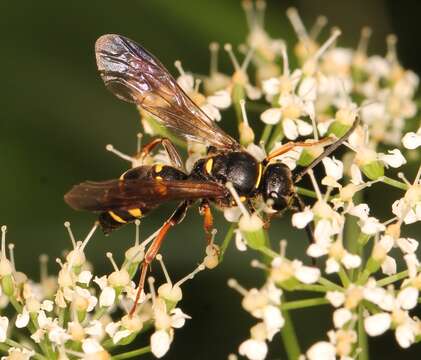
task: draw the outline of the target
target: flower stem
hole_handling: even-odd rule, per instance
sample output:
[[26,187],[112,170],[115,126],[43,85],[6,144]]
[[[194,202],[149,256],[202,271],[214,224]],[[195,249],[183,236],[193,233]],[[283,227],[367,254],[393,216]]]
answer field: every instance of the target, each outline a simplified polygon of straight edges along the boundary
[[267,150],[271,150],[276,142],[282,140],[283,136],[283,129],[282,124],[280,121],[275,127],[273,131],[269,141],[267,144],[266,148]]
[[183,140],[178,137],[171,132],[165,127],[163,126],[155,120],[152,116],[149,116],[144,119],[146,120],[151,127],[152,128],[154,133],[161,136],[165,137],[171,140],[171,142],[185,149],[187,148],[187,143]]
[[273,125],[266,124],[262,133],[261,140],[260,138],[260,143],[263,143],[265,146],[269,138],[272,131]]
[[139,356],[150,352],[151,350],[150,346],[148,346],[135,350],[119,354],[112,356],[111,360],[115,360],[124,359],[134,358]]
[[324,286],[320,285],[319,285],[298,284],[294,286],[294,290],[303,291],[320,292],[325,293],[330,290]]
[[282,312],[285,322],[284,326],[281,331],[281,336],[283,344],[289,360],[297,360],[300,356],[301,353],[300,348],[298,341],[292,321],[291,317],[287,311],[283,310]]
[[408,270],[406,270],[390,276],[389,276],[377,281],[377,285],[382,287],[393,283],[403,279],[408,276]]
[[231,224],[225,236],[220,249],[219,262],[222,262],[225,252],[227,249],[233,237],[235,228],[235,223]]
[[306,189],[299,187],[295,187],[296,190],[298,194],[312,198],[317,199],[317,195],[314,191]]
[[341,265],[338,274],[344,287],[347,288],[349,286],[350,282],[350,280],[346,272],[342,266]]
[[322,297],[316,297],[318,298],[314,298],[302,300],[292,301],[285,303],[281,304],[281,309],[284,310],[291,310],[304,308],[309,307],[318,306],[322,305],[329,304],[329,302],[326,298]]
[[368,344],[367,335],[364,328],[363,307],[362,305],[359,306],[358,317],[358,346],[360,350],[360,352],[358,358],[360,360],[368,360],[369,358]]
[[390,178],[386,176],[381,177],[381,181],[387,184],[397,188],[405,191],[408,190],[409,186],[403,182]]
[[335,283],[323,277],[320,277],[318,282],[322,285],[329,289],[327,290],[332,290],[343,291],[343,288]]

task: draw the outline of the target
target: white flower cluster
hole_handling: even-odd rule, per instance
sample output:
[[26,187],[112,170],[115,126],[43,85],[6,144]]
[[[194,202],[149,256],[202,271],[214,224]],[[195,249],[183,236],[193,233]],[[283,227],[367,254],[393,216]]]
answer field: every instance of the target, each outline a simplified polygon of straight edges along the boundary
[[[10,304],[18,314],[14,320],[4,316],[0,317],[0,345],[4,344],[8,350],[8,355],[2,359],[87,359],[111,359],[111,351],[119,346],[130,344],[139,335],[149,331],[149,346],[134,352],[132,357],[150,351],[159,358],[166,354],[174,337],[174,329],[182,327],[188,317],[177,305],[182,298],[181,285],[186,281],[193,278],[197,272],[204,270],[205,266],[201,264],[191,273],[176,283],[172,282],[162,260],[162,255],[156,255],[161,263],[167,281],[155,290],[153,277],[149,278],[150,292],[142,296],[134,313],[129,313],[128,309],[133,306],[137,289],[132,279],[144,255],[146,245],[155,237],[156,233],[141,243],[139,241],[139,231],[137,231],[135,245],[126,251],[125,260],[121,267],[117,266],[111,253],[106,253],[114,270],[110,274],[99,277],[93,275],[91,264],[86,260],[85,249],[97,227],[97,223],[83,241],[76,241],[68,222],[65,223],[74,247],[67,254],[64,261],[56,259],[61,268],[57,276],[48,276],[46,255],[41,257],[41,279],[39,283],[28,280],[25,274],[15,270],[13,244],[9,245],[11,261],[6,256],[6,227],[2,226],[2,249],[0,263],[1,305],[4,309]],[[30,336],[21,343],[14,341],[12,335],[15,330],[28,330]]]
[[[286,240],[282,240],[280,253],[272,250],[266,229],[276,212],[260,198],[247,202],[239,196],[231,184],[226,184],[236,205],[224,210],[224,217],[233,224],[221,247],[214,244],[215,231],[201,263],[193,272],[177,282],[172,282],[160,254],[156,255],[167,281],[155,289],[154,278],[148,278],[148,292],[144,291],[132,313],[138,289],[132,279],[143,260],[148,246],[157,236],[159,230],[140,243],[137,221],[135,244],[125,252],[125,259],[121,267],[116,264],[111,253],[107,254],[113,269],[110,274],[97,277],[85,256],[85,249],[96,229],[96,224],[83,241],[76,241],[68,223],[65,223],[74,248],[61,260],[57,259],[60,269],[57,276],[48,276],[46,256],[41,257],[41,281],[33,282],[15,268],[13,244],[9,245],[9,258],[6,252],[6,227],[2,227],[2,238],[0,264],[1,309],[13,308],[17,316],[0,316],[0,349],[8,354],[1,359],[109,359],[118,351],[118,358],[136,358],[149,351],[159,358],[167,354],[174,337],[174,329],[181,328],[189,317],[178,307],[183,295],[180,286],[201,271],[218,265],[232,237],[240,251],[255,250],[263,255],[262,263],[255,260],[251,265],[264,271],[267,279],[261,288],[245,289],[232,279],[227,283],[243,296],[242,307],[258,321],[250,330],[250,337],[240,344],[238,353],[252,360],[262,360],[267,357],[271,340],[280,332],[285,331],[284,344],[290,357],[311,360],[356,359],[362,351],[368,355],[366,336],[378,336],[389,330],[394,331],[397,342],[403,349],[421,341],[421,322],[414,314],[420,298],[421,276],[417,240],[407,235],[407,226],[421,222],[421,166],[412,183],[401,172],[396,176],[389,174],[420,156],[416,150],[421,144],[421,127],[415,116],[418,110],[415,100],[419,79],[412,71],[403,68],[397,57],[395,35],[388,35],[386,56],[369,55],[367,50],[371,29],[363,28],[358,46],[354,49],[338,46],[340,30],[334,27],[326,41],[319,43],[317,39],[327,22],[327,18],[319,17],[311,31],[307,31],[295,8],[288,9],[287,14],[299,40],[291,52],[284,40],[271,38],[264,29],[265,1],[243,1],[249,29],[246,41],[239,49],[246,56],[241,64],[229,43],[224,46],[234,68],[232,75],[222,74],[217,67],[218,45],[212,42],[210,74],[201,78],[185,71],[178,60],[175,65],[179,72],[178,84],[213,121],[221,121],[223,110],[232,107],[236,114],[240,142],[259,162],[285,145],[291,145],[290,151],[269,158],[271,162],[283,162],[292,171],[308,166],[324,152],[324,148],[357,126],[342,146],[348,151],[341,157],[330,154],[322,160],[323,171],[320,177],[309,170],[306,175],[311,181],[312,189],[294,188],[297,194],[311,198],[307,206],[301,199],[298,206],[292,206],[291,226],[307,231],[312,241],[302,259],[289,259],[286,255]],[[301,351],[298,344],[290,344],[295,337],[288,312],[297,309],[328,304],[333,308],[332,327],[326,338]],[[380,220],[363,196],[373,186],[390,186],[402,192],[391,205],[385,207],[391,216]],[[138,155],[128,156],[108,145],[107,149],[136,166],[155,163],[171,164],[165,151],[141,157],[139,136]],[[140,111],[144,132],[150,135],[172,136],[156,124],[150,114]],[[189,141],[186,146],[189,156],[184,167],[189,171],[196,160],[206,154],[206,146]],[[258,113],[257,119],[264,128],[258,142],[245,108]],[[123,354],[124,345],[132,343],[139,335],[149,345]],[[300,300],[289,300],[290,292],[301,293]],[[295,55],[299,67],[291,69],[291,54]],[[251,64],[255,69],[255,82],[249,76]],[[304,265],[312,260],[313,266]]]

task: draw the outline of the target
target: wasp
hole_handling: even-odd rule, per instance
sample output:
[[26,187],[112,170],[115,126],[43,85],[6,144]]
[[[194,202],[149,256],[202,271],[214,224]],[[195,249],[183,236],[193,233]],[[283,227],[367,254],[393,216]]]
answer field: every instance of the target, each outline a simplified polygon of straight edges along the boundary
[[65,200],[73,209],[100,212],[99,221],[106,233],[141,218],[160,205],[169,201],[179,201],[179,205],[171,216],[167,219],[145,254],[141,269],[138,291],[133,312],[144,285],[148,267],[157,254],[169,229],[183,221],[189,207],[196,201],[200,201],[200,211],[204,218],[204,227],[208,234],[212,230],[213,222],[210,203],[222,208],[233,205],[234,198],[226,186],[229,182],[242,200],[250,201],[260,197],[277,213],[294,206],[302,209],[304,205],[295,190],[295,185],[309,171],[340,146],[358,125],[358,117],[350,128],[342,137],[327,145],[323,153],[308,166],[294,173],[283,163],[273,159],[297,147],[313,146],[332,140],[328,138],[312,142],[288,142],[266,157],[263,161],[259,161],[249,153],[234,139],[217,126],[189,97],[180,87],[165,67],[150,53],[132,40],[121,35],[102,35],[96,42],[95,50],[98,69],[107,88],[121,100],[136,104],[167,127],[188,140],[203,143],[208,146],[208,154],[197,161],[189,173],[185,169],[175,146],[167,138],[156,138],[142,148],[139,156],[142,160],[158,145],[163,147],[171,161],[171,165],[154,164],[135,167],[122,174],[119,179],[99,182],[87,181],[73,187],[65,196]]

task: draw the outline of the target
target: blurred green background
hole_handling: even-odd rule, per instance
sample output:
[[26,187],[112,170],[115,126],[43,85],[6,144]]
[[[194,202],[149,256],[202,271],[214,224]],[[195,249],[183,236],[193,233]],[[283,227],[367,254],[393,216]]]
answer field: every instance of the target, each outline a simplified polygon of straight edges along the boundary
[[[0,62],[2,87],[0,117],[0,223],[8,225],[8,241],[16,244],[17,268],[38,277],[38,255],[45,252],[53,259],[71,245],[62,223],[66,220],[71,221],[74,232],[80,238],[86,234],[95,218],[92,214],[74,212],[63,203],[63,195],[72,185],[86,179],[99,180],[118,177],[129,165],[104,150],[105,144],[111,143],[120,150],[131,153],[135,150],[136,134],[140,129],[137,111],[133,106],[119,101],[108,92],[97,74],[93,49],[96,38],[105,33],[118,33],[136,40],[152,52],[174,73],[173,60],[181,59],[185,69],[204,74],[208,71],[208,45],[210,41],[241,43],[248,32],[240,1],[155,0],[151,1],[46,1],[1,1],[0,6],[1,53]],[[183,287],[184,297],[181,308],[193,317],[176,335],[167,359],[223,359],[231,352],[236,352],[239,343],[249,336],[249,327],[256,322],[241,309],[239,295],[226,287],[226,278],[235,276],[246,287],[256,286],[260,280],[259,273],[248,265],[253,255],[240,253],[231,246],[223,264],[214,270],[204,272]],[[309,27],[318,14],[328,15],[330,25],[338,25],[344,33],[340,40],[340,45],[355,46],[362,26],[371,25],[374,31],[369,52],[385,53],[384,37],[394,31],[400,38],[398,46],[402,64],[421,73],[421,49],[419,25],[420,5],[414,1],[404,2],[373,0],[362,1],[268,1],[267,28],[273,37],[280,37],[295,42],[295,37],[285,15],[287,6],[296,5]],[[177,279],[191,271],[202,258],[204,242],[196,209],[192,209],[184,222],[170,234],[162,252],[172,278]],[[129,226],[106,238],[98,231],[87,249],[88,256],[100,274],[112,269],[103,254],[111,250],[119,260],[134,240],[134,228]],[[319,309],[300,311],[293,314],[304,350],[331,326],[327,312]],[[274,221],[271,229],[274,239],[289,238],[288,253],[297,256],[305,250],[306,239],[300,232],[292,231],[287,219]],[[392,334],[370,341],[373,359],[395,359],[399,351]],[[389,190],[386,199],[384,195],[384,187],[380,186],[370,191],[367,200],[375,203],[375,211],[382,219],[389,215],[382,209],[400,194]],[[141,231],[144,236],[155,230],[172,210],[172,206],[165,206],[143,221]],[[216,223],[219,230],[218,241],[224,236],[226,226],[219,215]],[[236,121],[228,114],[221,123],[229,132]],[[420,347],[403,352],[405,358],[419,358]],[[231,72],[231,66],[226,55],[221,54],[221,69]],[[279,358],[283,355],[278,346],[273,346],[269,358]],[[251,124],[258,124],[257,114],[250,114]],[[52,259],[49,268],[55,273],[57,266]],[[160,277],[159,267],[154,265],[155,274]],[[280,342],[279,334],[274,340],[275,345]]]

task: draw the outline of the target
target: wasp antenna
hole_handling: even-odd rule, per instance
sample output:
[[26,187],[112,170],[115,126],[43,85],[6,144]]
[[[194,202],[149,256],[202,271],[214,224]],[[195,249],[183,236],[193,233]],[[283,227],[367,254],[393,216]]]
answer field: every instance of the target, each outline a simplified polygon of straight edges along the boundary
[[312,28],[311,28],[309,36],[313,41],[316,40],[319,35],[324,27],[327,25],[328,20],[326,16],[321,15],[317,17],[315,22]]
[[113,153],[119,157],[127,161],[132,162],[135,160],[134,158],[128,155],[123,153],[116,149],[114,147],[112,144],[107,144],[105,148],[106,148],[106,150],[112,153]]
[[326,148],[321,155],[318,156],[311,164],[294,176],[294,183],[299,182],[306,173],[307,173],[322,161],[326,157],[336,150],[339,146],[346,142],[349,137],[354,131],[360,123],[360,116],[356,116],[355,120],[350,128],[343,136],[333,143]]
[[228,54],[233,65],[235,71],[241,71],[241,67],[232,49],[232,45],[230,43],[226,43],[224,46],[224,49]]

